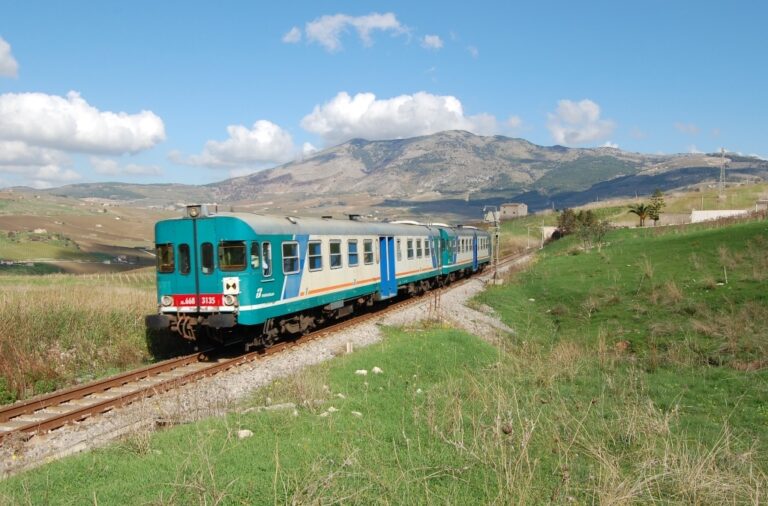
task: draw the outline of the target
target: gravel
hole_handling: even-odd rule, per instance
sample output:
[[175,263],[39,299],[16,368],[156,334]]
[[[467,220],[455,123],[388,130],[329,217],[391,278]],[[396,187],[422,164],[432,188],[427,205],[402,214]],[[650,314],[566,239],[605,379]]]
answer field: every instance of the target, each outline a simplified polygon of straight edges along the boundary
[[[123,436],[142,431],[152,431],[159,427],[191,422],[213,416],[220,416],[233,409],[256,390],[269,384],[276,379],[292,375],[306,367],[323,362],[344,353],[350,342],[353,349],[361,348],[380,341],[382,336],[379,326],[407,326],[428,320],[463,329],[492,343],[497,343],[501,335],[514,332],[499,320],[488,307],[481,307],[477,310],[466,306],[467,301],[482,290],[490,280],[490,274],[485,274],[444,292],[424,297],[422,301],[399,311],[345,329],[323,338],[229,370],[182,387],[85,420],[24,441],[20,439],[5,441],[0,449],[0,475],[8,476],[52,460],[107,444]],[[505,269],[527,262],[530,257],[526,256]]]

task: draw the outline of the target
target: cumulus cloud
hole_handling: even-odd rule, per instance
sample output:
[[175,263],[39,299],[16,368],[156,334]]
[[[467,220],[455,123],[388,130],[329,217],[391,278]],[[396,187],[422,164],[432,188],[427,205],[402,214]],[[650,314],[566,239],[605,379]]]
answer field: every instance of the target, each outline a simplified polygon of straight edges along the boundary
[[283,43],[297,43],[301,41],[302,37],[302,33],[299,27],[293,26],[282,38]]
[[23,167],[51,165],[57,165],[67,163],[68,159],[62,152],[50,149],[35,147],[20,141],[4,141],[0,140],[0,172],[5,167]]
[[472,57],[472,58],[477,59],[479,56],[479,51],[477,47],[472,45],[471,45],[467,47],[467,50]]
[[63,168],[57,165],[48,165],[37,168],[35,171],[27,175],[31,178],[27,180],[27,184],[33,188],[44,189],[67,183],[71,183],[78,180],[82,177],[79,173],[71,169]]
[[175,152],[170,155],[172,160],[178,163],[205,166],[213,168],[262,165],[290,161],[295,155],[295,150],[291,135],[279,126],[267,120],[260,120],[255,122],[250,129],[241,125],[231,125],[227,127],[229,138],[223,141],[208,141],[205,145],[202,153],[185,158]]
[[152,147],[166,138],[163,121],[151,111],[142,111],[136,114],[118,113],[101,111],[90,105],[77,92],[71,91],[64,97],[39,93],[7,93],[0,96],[0,140],[22,141],[30,145],[69,151],[96,153],[135,153]]
[[599,105],[587,98],[578,102],[567,100],[559,100],[556,112],[548,114],[548,128],[553,138],[557,144],[567,145],[576,145],[590,143],[603,140],[610,136],[616,125],[610,120],[601,119],[601,113]]
[[523,119],[516,115],[513,115],[508,118],[506,122],[506,126],[510,129],[514,131],[520,130],[523,125]]
[[693,145],[689,145],[687,149],[688,153],[693,154],[700,154],[704,153],[700,150],[699,150],[697,146],[692,144]]
[[[373,13],[363,16],[351,16],[344,14],[326,15],[305,24],[305,31],[306,39],[310,42],[318,43],[331,53],[342,49],[341,36],[351,29],[355,30],[362,41],[366,46],[370,46],[372,42],[371,33],[376,30],[390,32],[394,35],[399,35],[408,32],[407,28],[401,24],[393,13]],[[293,32],[293,28],[283,39]]]
[[157,176],[162,174],[162,170],[159,166],[153,165],[144,165],[132,163],[121,165],[117,160],[108,158],[96,157],[90,157],[90,163],[96,173],[104,175],[115,176]]
[[673,126],[679,131],[687,135],[692,135],[694,136],[698,134],[700,130],[698,126],[692,123],[688,123],[676,122]]
[[430,49],[438,50],[442,48],[444,44],[443,40],[437,35],[425,35],[422,39],[421,45],[425,48]]
[[0,76],[11,77],[17,77],[18,73],[18,64],[12,53],[10,44],[1,37],[0,38]]
[[603,147],[618,149],[619,147],[620,146],[616,143],[613,143],[609,141],[606,141],[603,145]]
[[315,146],[308,142],[304,142],[302,148],[302,156],[309,156],[318,151],[319,150]]
[[389,139],[431,134],[440,131],[458,129],[484,135],[497,133],[497,122],[494,116],[487,114],[465,116],[461,102],[454,96],[439,96],[424,92],[419,92],[412,95],[403,95],[388,99],[377,99],[373,93],[358,93],[353,97],[345,92],[340,92],[334,98],[322,105],[315,106],[313,112],[303,118],[301,124],[305,130],[319,135],[328,143],[338,143],[357,137],[369,139]]

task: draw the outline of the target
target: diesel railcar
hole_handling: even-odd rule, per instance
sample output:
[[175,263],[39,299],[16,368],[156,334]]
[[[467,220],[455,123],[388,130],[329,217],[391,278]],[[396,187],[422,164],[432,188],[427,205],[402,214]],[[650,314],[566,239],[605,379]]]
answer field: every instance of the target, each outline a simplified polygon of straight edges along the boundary
[[484,268],[491,260],[491,235],[477,228],[410,222],[368,222],[352,219],[280,217],[243,213],[218,213],[203,205],[188,206],[184,217],[157,222],[155,226],[158,312],[145,318],[147,326],[154,330],[169,329],[189,340],[212,339],[220,342],[235,338],[257,345],[269,345],[280,335],[306,333],[328,320],[344,317],[363,307],[403,294],[417,294]]

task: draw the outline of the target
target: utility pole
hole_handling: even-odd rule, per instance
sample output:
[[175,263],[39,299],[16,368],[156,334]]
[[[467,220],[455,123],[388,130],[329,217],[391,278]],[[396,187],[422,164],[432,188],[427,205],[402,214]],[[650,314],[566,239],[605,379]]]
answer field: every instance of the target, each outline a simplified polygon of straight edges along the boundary
[[719,192],[718,196],[720,200],[725,200],[725,165],[726,167],[724,155],[725,151],[721,146],[721,154],[720,175],[718,188]]
[[494,270],[493,279],[494,285],[497,283],[498,277],[499,249],[500,251],[500,219],[498,209],[496,206],[484,206],[483,210],[484,216],[484,221],[488,222],[493,224],[495,246],[493,250],[493,256]]

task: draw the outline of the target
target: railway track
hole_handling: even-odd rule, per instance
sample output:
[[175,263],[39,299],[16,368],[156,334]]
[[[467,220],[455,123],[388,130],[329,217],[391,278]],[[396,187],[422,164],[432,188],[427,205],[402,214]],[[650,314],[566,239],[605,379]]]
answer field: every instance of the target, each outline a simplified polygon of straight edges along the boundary
[[[458,281],[446,287],[431,291],[420,297],[410,298],[389,304],[383,308],[328,326],[294,340],[283,341],[265,350],[254,351],[230,358],[208,359],[205,352],[181,356],[86,384],[80,385],[41,396],[0,408],[0,444],[11,438],[27,439],[37,433],[44,433],[112,410],[159,394],[197,380],[288,349],[322,337],[345,328],[363,323],[420,302],[426,297],[437,297],[443,291],[453,288],[476,278],[472,276]],[[516,260],[523,255],[513,255],[499,261],[499,268]]]

